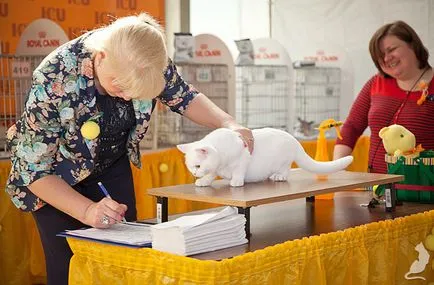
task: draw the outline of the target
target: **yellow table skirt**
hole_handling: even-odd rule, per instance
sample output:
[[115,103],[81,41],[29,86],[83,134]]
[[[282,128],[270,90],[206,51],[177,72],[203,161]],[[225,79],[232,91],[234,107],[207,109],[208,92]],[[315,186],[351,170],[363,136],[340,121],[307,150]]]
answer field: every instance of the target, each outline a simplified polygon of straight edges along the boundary
[[[434,211],[428,212],[388,221],[377,222],[337,232],[287,242],[220,261],[205,261],[161,252],[151,249],[134,249],[74,239],[67,239],[74,253],[71,262],[69,280],[71,285],[98,284],[223,284],[253,284],[324,285],[328,284],[339,285],[389,285],[410,284],[404,277],[411,265],[419,257],[414,247],[430,233],[434,223]],[[429,262],[424,272],[415,275],[434,281],[434,273]],[[429,282],[411,281],[411,284],[427,284]]]
[[[18,211],[10,201],[6,193],[0,190],[0,283],[7,285],[22,285],[38,283],[45,283],[45,263],[42,248],[34,221],[31,214]],[[147,195],[145,191],[149,188],[179,184],[192,183],[193,179],[185,167],[183,155],[175,149],[170,149],[162,151],[149,153],[142,155],[142,170],[132,167],[137,204],[138,218],[142,219],[155,217],[155,198]],[[353,152],[355,162],[347,169],[354,171],[366,171],[368,162],[367,155],[369,147],[369,137],[361,137],[358,142]],[[173,214],[208,208],[216,205],[206,203],[169,199],[169,213]],[[10,168],[9,160],[0,161],[0,185],[5,185]],[[316,146],[316,141],[305,141],[301,143],[308,154],[314,157]],[[334,141],[328,141],[328,149],[330,157],[333,151]]]
[[[184,155],[176,149],[169,149],[167,150],[146,154],[142,156],[142,168],[138,169],[132,166],[136,199],[137,217],[140,219],[154,218],[156,214],[156,198],[152,196],[147,195],[147,189],[151,188],[175,185],[193,183],[194,179],[188,171],[184,163]],[[177,199],[169,199],[169,214],[175,214],[204,209],[219,205],[200,202],[195,202]]]

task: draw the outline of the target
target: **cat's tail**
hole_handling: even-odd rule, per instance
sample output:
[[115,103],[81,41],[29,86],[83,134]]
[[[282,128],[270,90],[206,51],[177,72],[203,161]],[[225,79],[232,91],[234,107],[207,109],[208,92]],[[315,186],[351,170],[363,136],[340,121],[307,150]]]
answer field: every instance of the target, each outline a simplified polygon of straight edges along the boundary
[[298,150],[296,155],[295,160],[298,166],[305,170],[318,174],[324,174],[333,173],[338,171],[343,170],[354,161],[352,156],[347,156],[331,161],[327,161],[323,162],[321,161],[317,161],[311,158],[304,150],[300,144],[300,149]]

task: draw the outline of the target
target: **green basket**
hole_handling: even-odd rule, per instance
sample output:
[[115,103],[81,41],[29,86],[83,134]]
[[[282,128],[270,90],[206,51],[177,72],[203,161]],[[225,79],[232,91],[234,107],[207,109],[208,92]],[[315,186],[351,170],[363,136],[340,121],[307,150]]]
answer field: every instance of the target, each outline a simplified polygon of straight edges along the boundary
[[384,157],[388,167],[388,174],[396,174],[405,176],[405,180],[402,182],[394,184],[397,191],[397,200],[402,201],[406,201],[428,203],[434,203],[434,152],[430,150],[421,152],[419,157],[415,158],[396,157],[387,155]]

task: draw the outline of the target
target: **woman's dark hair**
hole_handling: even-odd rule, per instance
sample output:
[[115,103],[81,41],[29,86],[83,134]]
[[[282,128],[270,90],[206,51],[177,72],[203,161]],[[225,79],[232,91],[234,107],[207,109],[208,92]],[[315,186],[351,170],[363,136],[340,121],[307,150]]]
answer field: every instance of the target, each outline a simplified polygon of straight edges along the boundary
[[413,28],[406,23],[402,21],[396,21],[385,25],[381,27],[375,32],[370,41],[369,45],[369,49],[371,57],[379,72],[381,74],[386,77],[390,77],[389,75],[385,74],[381,68],[380,64],[380,60],[384,59],[384,55],[380,48],[380,42],[385,36],[390,35],[396,36],[399,39],[407,43],[414,52],[419,62],[419,69],[424,69],[430,66],[428,62],[429,54],[428,50],[423,44],[421,40]]

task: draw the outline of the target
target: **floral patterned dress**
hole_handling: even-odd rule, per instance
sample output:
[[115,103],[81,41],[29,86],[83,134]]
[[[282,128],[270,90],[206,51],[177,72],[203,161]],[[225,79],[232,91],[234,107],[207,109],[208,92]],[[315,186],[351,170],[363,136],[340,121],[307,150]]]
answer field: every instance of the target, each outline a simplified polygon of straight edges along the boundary
[[[75,185],[86,178],[94,171],[96,160],[97,151],[101,142],[99,137],[92,140],[86,139],[81,135],[80,129],[83,124],[89,120],[94,120],[102,115],[96,103],[97,93],[94,80],[93,64],[90,51],[83,45],[90,32],[63,45],[44,59],[34,72],[32,86],[29,92],[22,117],[8,131],[7,137],[11,155],[12,168],[7,182],[6,189],[16,207],[25,211],[35,211],[46,203],[34,195],[26,186],[47,175],[57,175],[71,185]],[[157,99],[169,107],[172,111],[183,114],[189,104],[198,93],[193,86],[187,84],[178,73],[173,63],[169,60],[168,66],[164,73],[166,84],[165,88],[161,94],[153,100],[132,100],[132,106],[134,110],[135,122],[128,135],[126,150],[130,160],[136,167],[140,167],[140,160],[139,143],[148,129],[149,121]]]

